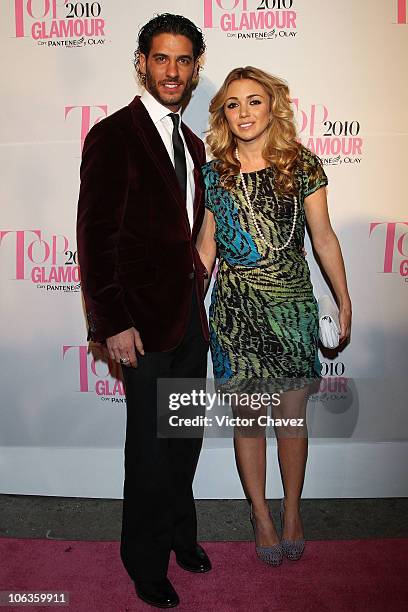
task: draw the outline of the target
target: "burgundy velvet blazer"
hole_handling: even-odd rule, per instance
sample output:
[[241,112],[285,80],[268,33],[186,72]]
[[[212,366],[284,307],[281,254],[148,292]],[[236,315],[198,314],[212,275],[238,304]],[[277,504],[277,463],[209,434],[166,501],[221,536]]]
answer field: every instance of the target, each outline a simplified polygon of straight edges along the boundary
[[208,341],[208,327],[203,301],[203,284],[205,269],[194,246],[204,215],[204,189],[200,167],[205,163],[205,150],[202,141],[182,122],[182,130],[195,167],[194,225],[191,232],[185,202],[180,189],[175,171],[161,138],[138,95],[130,104],[92,127],[85,140],[81,166],[81,183],[78,207],[77,228],[77,243],[82,287],[88,322],[88,340],[103,342],[106,338],[134,326],[140,333],[145,351],[164,351],[176,347],[182,339],[188,322],[193,289],[197,292],[203,335]]

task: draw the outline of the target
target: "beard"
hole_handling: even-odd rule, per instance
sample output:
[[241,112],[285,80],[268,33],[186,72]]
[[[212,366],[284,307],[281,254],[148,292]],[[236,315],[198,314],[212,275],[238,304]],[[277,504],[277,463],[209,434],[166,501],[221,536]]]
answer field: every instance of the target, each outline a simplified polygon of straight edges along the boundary
[[[184,90],[177,96],[176,96],[170,92],[167,96],[163,96],[158,89],[157,83],[150,71],[146,68],[146,80],[145,85],[147,90],[152,94],[154,98],[164,106],[181,106],[190,96],[193,86],[193,74],[188,80],[184,82]],[[166,79],[168,80],[159,81],[158,84],[169,83],[183,84],[183,81]]]

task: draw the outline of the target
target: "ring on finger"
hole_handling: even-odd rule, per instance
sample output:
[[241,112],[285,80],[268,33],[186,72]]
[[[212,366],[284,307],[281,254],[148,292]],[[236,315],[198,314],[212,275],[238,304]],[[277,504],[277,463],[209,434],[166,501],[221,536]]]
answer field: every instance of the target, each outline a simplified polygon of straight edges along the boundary
[[129,358],[125,357],[124,358],[120,358],[120,362],[123,364],[125,364],[129,363],[130,359],[129,361]]

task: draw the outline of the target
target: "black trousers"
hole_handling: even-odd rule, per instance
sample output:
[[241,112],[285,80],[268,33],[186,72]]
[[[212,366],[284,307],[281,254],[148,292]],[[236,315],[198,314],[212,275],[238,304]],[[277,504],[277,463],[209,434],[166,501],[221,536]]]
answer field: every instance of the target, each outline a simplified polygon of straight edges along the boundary
[[125,471],[121,544],[121,559],[128,573],[134,582],[158,580],[166,576],[171,550],[182,551],[195,546],[197,539],[197,526],[192,484],[202,444],[202,437],[183,439],[161,438],[157,436],[157,378],[206,378],[208,344],[204,339],[201,328],[196,293],[194,288],[189,324],[182,342],[171,351],[138,355],[138,368],[122,367],[125,385],[127,408],[127,420],[125,450]]

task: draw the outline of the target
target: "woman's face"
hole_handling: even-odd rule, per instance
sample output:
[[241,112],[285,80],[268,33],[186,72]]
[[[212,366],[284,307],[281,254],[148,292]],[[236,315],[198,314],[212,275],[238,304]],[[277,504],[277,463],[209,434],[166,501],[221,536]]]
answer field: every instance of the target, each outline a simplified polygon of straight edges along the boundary
[[263,144],[266,134],[266,130],[270,121],[270,99],[268,94],[264,87],[254,80],[250,79],[240,79],[234,81],[228,86],[224,106],[225,115],[231,132],[240,140],[244,142],[251,142],[258,141]]

